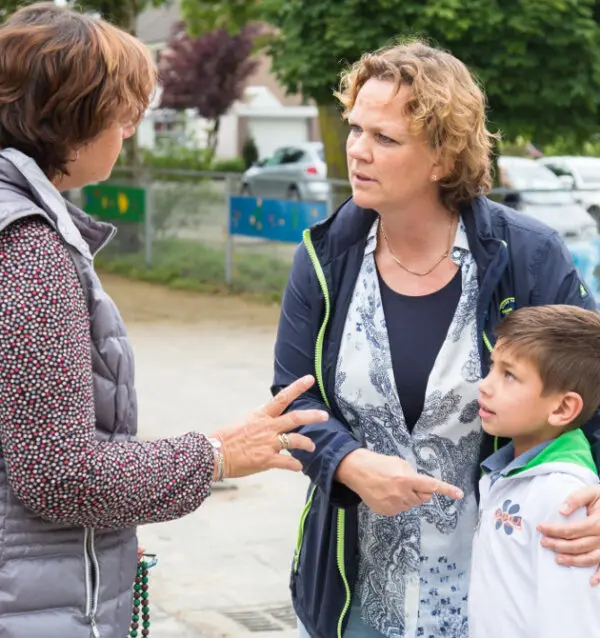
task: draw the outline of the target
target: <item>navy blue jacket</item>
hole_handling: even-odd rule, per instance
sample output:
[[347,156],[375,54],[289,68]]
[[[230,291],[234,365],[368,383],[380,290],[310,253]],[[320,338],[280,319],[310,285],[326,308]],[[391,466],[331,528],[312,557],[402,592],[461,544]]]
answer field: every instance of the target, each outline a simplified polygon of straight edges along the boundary
[[[345,627],[357,573],[357,494],[333,479],[341,459],[362,445],[352,435],[335,402],[333,393],[336,364],[348,308],[362,262],[368,233],[376,217],[376,212],[362,209],[349,200],[333,216],[305,232],[304,242],[297,250],[284,297],[275,350],[273,394],[305,374],[315,374],[319,383],[292,405],[290,409],[315,408],[329,410],[329,421],[300,428],[317,445],[314,453],[295,452],[311,481],[306,504],[301,516],[297,545],[292,567],[291,588],[295,611],[312,638],[341,638]],[[487,374],[496,325],[504,316],[517,307],[561,303],[596,309],[595,301],[576,271],[571,255],[556,232],[531,218],[479,196],[461,211],[471,251],[478,266],[479,290],[477,321],[483,377]],[[600,417],[596,417],[583,428],[594,447],[596,458],[600,458]],[[482,460],[493,451],[494,441],[486,434],[481,451]]]

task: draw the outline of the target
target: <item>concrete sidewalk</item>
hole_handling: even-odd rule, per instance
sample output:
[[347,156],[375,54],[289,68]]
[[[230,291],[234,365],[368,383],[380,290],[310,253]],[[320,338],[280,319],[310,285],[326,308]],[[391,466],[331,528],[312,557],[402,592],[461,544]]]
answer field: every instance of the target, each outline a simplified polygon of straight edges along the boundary
[[152,608],[158,605],[160,617],[153,624],[153,637],[206,638],[228,637],[237,638],[291,638],[295,635],[295,619],[289,602],[288,577],[296,530],[296,520],[303,494],[304,482],[291,480],[274,474],[271,480],[242,485],[235,491],[218,490],[198,512],[180,521],[148,527],[140,531],[140,538],[148,550],[159,554],[159,564],[151,571],[151,592]]
[[[140,528],[140,539],[147,551],[159,554],[159,563],[151,572],[152,638],[291,638],[296,636],[295,619],[290,606],[288,585],[290,565],[307,484],[305,477],[287,472],[274,471],[263,475],[226,483],[223,489],[216,490],[203,506],[193,514],[181,520]],[[210,432],[243,416],[269,398],[275,324],[245,326],[236,313],[229,320],[174,324],[170,322],[132,322],[128,327],[135,348],[142,437],[151,438],[177,435],[192,430]]]

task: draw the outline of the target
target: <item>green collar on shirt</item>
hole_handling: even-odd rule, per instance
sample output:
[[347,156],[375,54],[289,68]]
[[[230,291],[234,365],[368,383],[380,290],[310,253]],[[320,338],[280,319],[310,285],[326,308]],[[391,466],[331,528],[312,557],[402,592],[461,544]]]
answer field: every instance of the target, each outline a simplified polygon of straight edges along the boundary
[[510,473],[512,475],[525,471],[546,463],[561,462],[571,463],[591,470],[595,474],[599,473],[593,458],[590,445],[585,435],[580,428],[563,433],[547,445],[540,453],[535,456],[526,464]]
[[515,458],[514,453],[514,446],[512,442],[498,450],[484,461],[481,466],[484,473],[493,474],[497,477],[501,476],[506,477],[515,475],[543,464],[558,462],[569,463],[591,470],[594,474],[598,474],[589,443],[581,429],[576,429],[565,433],[552,440],[544,442]]

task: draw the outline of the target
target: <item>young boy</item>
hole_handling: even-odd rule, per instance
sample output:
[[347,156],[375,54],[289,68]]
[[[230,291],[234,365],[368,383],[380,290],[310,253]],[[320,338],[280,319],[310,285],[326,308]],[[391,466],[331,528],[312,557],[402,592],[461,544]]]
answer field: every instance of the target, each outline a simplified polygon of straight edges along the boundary
[[[475,535],[469,597],[470,638],[600,638],[600,588],[592,588],[589,582],[596,568],[559,566],[554,552],[542,546],[538,523],[565,522],[558,513],[564,500],[579,488],[598,483],[596,467],[588,441],[579,427],[590,418],[600,403],[600,315],[571,306],[541,306],[520,309],[509,315],[498,328],[490,373],[480,384],[480,413],[483,429],[494,436],[511,438],[513,442],[499,450],[482,463],[479,519]],[[568,520],[584,519],[585,511],[579,508]]]

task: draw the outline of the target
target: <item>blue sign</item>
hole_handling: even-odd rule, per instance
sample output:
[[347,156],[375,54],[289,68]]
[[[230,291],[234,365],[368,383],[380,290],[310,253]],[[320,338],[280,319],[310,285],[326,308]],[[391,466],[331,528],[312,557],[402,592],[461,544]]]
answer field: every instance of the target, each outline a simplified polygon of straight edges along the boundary
[[600,305],[600,237],[591,241],[574,244],[567,244],[581,277],[590,289],[598,305]]
[[327,217],[327,206],[325,202],[310,202],[294,201],[235,196],[230,198],[229,211],[229,231],[231,235],[240,235],[260,238],[282,242],[300,243],[302,239],[302,234],[304,230]]

